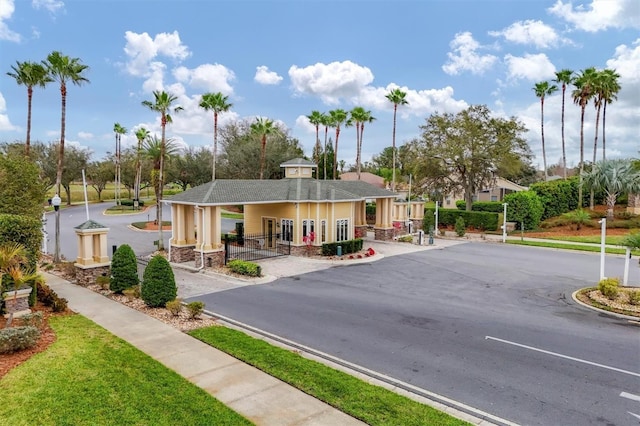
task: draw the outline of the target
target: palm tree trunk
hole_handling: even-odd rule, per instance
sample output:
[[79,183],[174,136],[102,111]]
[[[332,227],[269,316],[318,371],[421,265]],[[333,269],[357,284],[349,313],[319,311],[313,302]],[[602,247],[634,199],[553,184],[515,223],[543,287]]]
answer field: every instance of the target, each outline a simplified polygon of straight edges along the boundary
[[355,126],[356,128],[356,151],[357,149],[356,158],[356,164],[357,180],[360,180],[360,175],[361,171],[360,166],[360,123],[356,122]]
[[562,113],[561,122],[562,144],[562,148],[563,170],[563,177],[566,181],[567,177],[566,151],[565,146],[565,134],[564,130],[565,122],[565,98],[566,84],[563,83],[562,88]]
[[[593,160],[592,164],[595,165],[596,161],[597,151],[598,134],[599,124],[600,110],[601,106],[599,104],[596,110],[596,119],[595,132],[594,143]],[[594,198],[594,192],[593,187],[590,191],[590,210],[593,210],[595,201]]]
[[336,137],[334,153],[333,170],[333,180],[336,180],[337,176],[337,172],[338,144],[340,131],[339,124],[336,130]]
[[393,128],[392,141],[392,186],[391,190],[395,193],[395,182],[396,154],[396,120],[397,108],[397,104],[394,104]]
[[541,97],[541,132],[542,148],[543,162],[545,181],[548,181],[548,174],[546,158],[546,154],[544,134],[544,97]]
[[327,146],[328,130],[328,126],[325,126],[325,138],[324,143],[323,158],[324,156],[323,163],[323,168],[324,180],[328,179],[327,178]]
[[158,251],[164,251],[163,232],[162,204],[163,182],[163,174],[164,163],[165,149],[165,137],[166,119],[163,113],[163,115],[161,123],[162,127],[162,135],[160,151],[160,156],[159,163],[160,161],[159,175],[158,180],[159,178],[158,186],[159,188],[157,200],[157,210],[158,232]]
[[[60,195],[63,166],[65,132],[66,116],[66,87],[63,81],[60,88],[61,94],[61,134],[59,143],[57,167],[56,178],[56,194]],[[58,208],[55,213],[55,238],[54,263],[60,263],[60,212]]]
[[136,162],[136,172],[134,186],[135,184],[134,196],[137,201],[139,207],[140,197],[140,192],[141,170],[141,163],[140,156],[141,146],[142,140],[138,139],[137,153]]
[[33,89],[30,85],[28,88],[28,107],[27,128],[27,132],[25,146],[25,154],[28,158],[30,154],[30,138],[31,130],[32,108],[32,99]]
[[603,161],[607,160],[606,159],[606,148],[605,135],[606,111],[606,107],[608,102],[605,99],[604,103],[603,112],[602,120],[603,118],[602,133],[602,137]]
[[218,116],[217,112],[214,111],[214,142],[212,160],[212,181],[214,181],[216,177],[216,168],[217,146],[217,132]]

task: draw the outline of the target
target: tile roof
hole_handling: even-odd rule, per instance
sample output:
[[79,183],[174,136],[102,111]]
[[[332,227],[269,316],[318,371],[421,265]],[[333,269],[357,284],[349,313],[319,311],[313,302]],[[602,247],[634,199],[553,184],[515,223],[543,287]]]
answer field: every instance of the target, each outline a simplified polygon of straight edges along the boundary
[[210,205],[249,204],[261,204],[281,202],[294,202],[355,201],[370,198],[395,198],[397,194],[387,190],[379,188],[362,181],[329,181],[299,178],[293,179],[271,180],[223,180],[219,179],[171,196],[164,200],[168,203]]
[[73,228],[80,230],[99,229],[107,229],[107,227],[98,223],[98,222],[91,220],[87,220],[87,221]]
[[314,162],[307,160],[303,158],[296,158],[287,161],[280,164],[280,167],[297,166],[310,166],[316,168],[317,168],[317,166]]

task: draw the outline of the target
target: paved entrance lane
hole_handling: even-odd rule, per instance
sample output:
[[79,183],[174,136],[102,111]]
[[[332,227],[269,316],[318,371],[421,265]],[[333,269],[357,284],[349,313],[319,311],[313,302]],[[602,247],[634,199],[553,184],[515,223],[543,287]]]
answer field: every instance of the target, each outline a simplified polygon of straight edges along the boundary
[[[596,313],[574,305],[566,295],[596,278],[599,270],[598,256],[489,244],[466,244],[439,251],[424,252],[384,259],[379,262],[335,268],[280,280],[270,284],[245,287],[200,297],[210,310],[440,394],[521,424],[543,425],[634,424],[630,413],[640,413],[640,404],[632,398],[620,397],[621,393],[640,395],[639,377],[602,367],[607,366],[640,374],[640,328],[624,321],[601,317]],[[607,258],[611,272],[623,263],[622,259]],[[510,342],[566,356],[565,358],[503,342]],[[593,362],[587,365],[574,359]]]

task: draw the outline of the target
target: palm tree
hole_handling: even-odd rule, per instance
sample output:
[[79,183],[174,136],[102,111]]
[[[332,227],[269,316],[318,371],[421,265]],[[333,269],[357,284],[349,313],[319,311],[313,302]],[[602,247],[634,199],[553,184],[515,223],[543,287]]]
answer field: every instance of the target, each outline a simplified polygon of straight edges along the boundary
[[614,207],[617,197],[622,194],[640,192],[640,174],[638,174],[632,161],[628,159],[616,159],[614,160],[606,160],[593,164],[590,171],[582,173],[583,177],[582,184],[592,190],[602,190],[606,193],[605,201],[607,205],[607,217],[613,218],[614,212]]
[[322,112],[320,120],[320,124],[324,126],[325,130],[324,142],[323,155],[323,175],[324,173],[323,179],[326,180],[327,178],[327,151],[328,131],[329,127],[333,127],[332,124],[331,117],[327,114]]
[[28,105],[27,128],[27,132],[25,146],[25,155],[29,157],[30,145],[31,124],[32,112],[32,105],[33,87],[37,86],[45,88],[46,84],[53,81],[45,67],[41,64],[28,61],[22,62],[17,61],[15,66],[11,66],[13,72],[7,72],[7,75],[14,78],[18,85],[23,85],[27,87]]
[[127,133],[127,129],[122,126],[116,122],[113,129],[115,136],[116,147],[115,150],[115,161],[116,165],[115,176],[115,195],[116,205],[120,205],[120,193],[121,171],[120,167],[121,153],[121,136]]
[[568,69],[563,69],[555,73],[557,77],[553,81],[562,85],[562,104],[561,123],[562,150],[563,172],[563,177],[566,181],[567,175],[566,155],[565,142],[565,134],[564,130],[565,118],[565,97],[566,89],[567,85],[573,83],[573,71]]
[[336,131],[335,147],[334,152],[333,173],[333,177],[334,181],[337,178],[338,150],[339,137],[341,129],[341,125],[347,121],[348,114],[345,110],[340,109],[328,111],[331,118],[332,127],[335,127]]
[[541,112],[541,130],[542,150],[544,171],[545,181],[549,180],[548,179],[548,172],[547,168],[546,155],[544,133],[544,101],[546,96],[552,94],[558,90],[557,85],[550,85],[549,82],[544,81],[535,84],[533,88],[535,93],[536,97],[540,98]]
[[[323,114],[318,111],[314,110],[307,117],[307,118],[311,124],[315,126],[316,133],[315,150],[316,154],[320,152],[319,128],[322,123],[322,118]],[[319,158],[314,158],[316,165],[319,163]],[[319,177],[317,174],[316,176],[317,180]]]
[[161,123],[161,139],[158,178],[160,188],[157,200],[157,217],[159,234],[158,245],[158,250],[164,251],[162,217],[162,189],[164,185],[164,160],[166,148],[166,125],[172,122],[171,112],[177,113],[184,109],[181,107],[172,107],[172,105],[177,99],[177,97],[164,91],[153,91],[154,101],[145,100],[141,104],[153,111],[160,113]]
[[146,128],[141,128],[136,131],[135,135],[138,142],[136,154],[136,171],[135,180],[134,184],[135,186],[134,190],[135,198],[139,203],[140,194],[141,176],[141,165],[142,165],[141,161],[142,143],[151,134]]
[[356,164],[356,168],[358,180],[360,180],[361,172],[361,158],[362,142],[364,127],[365,123],[370,123],[375,120],[370,111],[365,110],[363,107],[357,106],[352,109],[350,113],[351,117],[349,121],[355,122],[356,132],[356,143],[357,147]]
[[614,70],[606,69],[601,72],[601,83],[603,98],[603,103],[602,140],[603,160],[606,160],[606,144],[605,133],[606,113],[607,105],[617,99],[617,93],[622,89],[618,81],[620,75]]
[[394,104],[393,126],[392,143],[393,154],[392,159],[393,162],[392,167],[392,191],[395,191],[395,179],[396,157],[396,125],[397,109],[398,105],[405,105],[409,103],[405,98],[407,93],[397,88],[392,90],[385,96],[390,102]]
[[215,180],[216,170],[217,148],[218,120],[218,115],[223,112],[227,112],[234,104],[228,102],[228,96],[223,95],[220,91],[216,93],[206,93],[202,95],[202,99],[199,106],[207,111],[213,111],[214,121],[214,140],[213,149],[212,172],[212,180]]
[[256,122],[251,124],[251,133],[260,137],[261,143],[260,173],[260,180],[264,179],[263,178],[265,165],[266,155],[266,150],[267,136],[276,132],[278,130],[274,125],[273,120],[261,118],[256,118]]
[[[56,194],[61,194],[61,184],[64,161],[64,155],[66,116],[67,82],[80,86],[84,83],[90,81],[83,74],[89,67],[81,63],[80,58],[71,58],[57,51],[53,51],[47,57],[43,64],[52,80],[60,83],[61,103],[61,132],[58,147],[58,153],[56,179]],[[60,262],[59,243],[60,238],[59,231],[59,224],[60,212],[56,209],[55,218],[55,240],[54,263]],[[66,203],[70,204],[71,200],[69,198]]]
[[580,141],[580,179],[578,199],[578,206],[582,208],[582,183],[584,167],[584,116],[586,107],[590,100],[594,96],[593,89],[594,79],[597,72],[593,66],[580,72],[580,74],[574,79],[573,83],[576,89],[571,93],[575,104],[581,107]]
[[[144,140],[143,153],[146,158],[151,161],[153,170],[151,174],[153,188],[156,199],[157,200],[161,199],[162,195],[163,181],[160,180],[160,171],[161,167],[164,169],[166,163],[171,157],[178,153],[179,149],[173,138],[168,138],[163,145],[162,140],[156,136],[158,135],[149,136]],[[160,207],[160,203],[156,203],[156,217],[158,217]]]

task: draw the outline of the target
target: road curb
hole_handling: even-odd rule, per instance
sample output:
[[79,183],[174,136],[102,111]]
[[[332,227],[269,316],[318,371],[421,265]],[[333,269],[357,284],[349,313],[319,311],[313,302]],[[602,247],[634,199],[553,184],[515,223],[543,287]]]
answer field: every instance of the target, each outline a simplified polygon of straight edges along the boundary
[[619,319],[623,319],[631,321],[640,322],[640,317],[632,316],[609,311],[599,308],[593,306],[589,304],[585,303],[581,301],[577,298],[577,294],[581,291],[586,289],[590,287],[586,287],[577,290],[572,293],[572,299],[578,304],[582,306],[598,312],[603,314],[609,316]]

